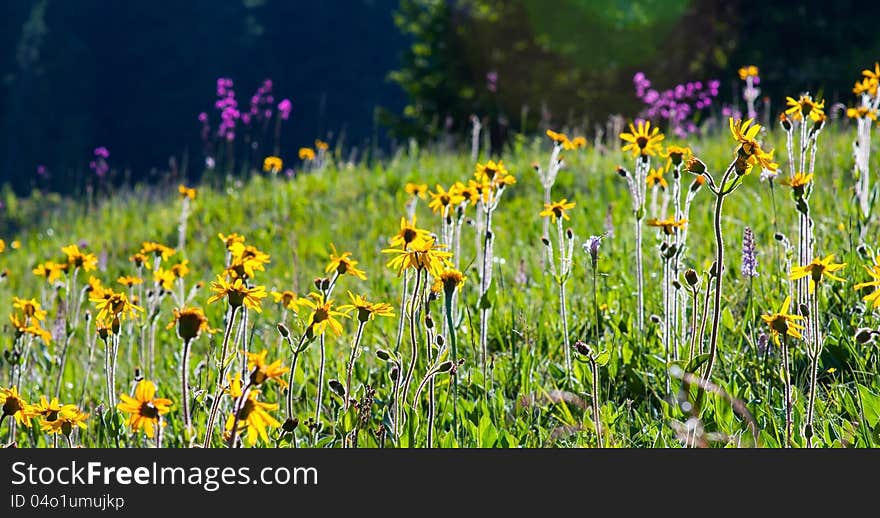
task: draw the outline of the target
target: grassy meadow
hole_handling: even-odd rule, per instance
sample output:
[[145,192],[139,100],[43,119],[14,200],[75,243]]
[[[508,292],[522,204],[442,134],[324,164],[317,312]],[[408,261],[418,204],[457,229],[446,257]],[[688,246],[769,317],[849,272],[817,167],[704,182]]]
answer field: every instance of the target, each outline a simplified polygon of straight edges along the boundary
[[[177,184],[132,187],[97,194],[88,202],[35,194],[27,198],[5,197],[8,233],[1,259],[0,307],[17,314],[13,298],[35,300],[46,313],[43,338],[4,317],[0,388],[16,387],[22,409],[4,406],[0,442],[24,447],[428,447],[785,447],[786,439],[785,359],[791,379],[791,446],[804,448],[813,365],[804,338],[786,337],[787,359],[762,315],[776,314],[791,291],[790,268],[798,265],[774,234],[781,233],[796,247],[800,220],[791,187],[781,182],[789,173],[785,131],[774,122],[757,136],[764,150],[774,149],[780,177],[761,180],[761,166],[742,177],[742,185],[725,197],[721,222],[725,249],[716,356],[709,381],[702,380],[709,359],[713,288],[715,197],[704,184],[693,197],[677,277],[665,279],[660,245],[671,236],[646,221],[670,216],[673,168],[655,209],[649,187],[642,224],[644,326],[638,327],[635,221],[630,194],[617,166],[634,172],[634,154],[622,151],[618,140],[559,151],[565,157],[550,198],[572,202],[560,234],[552,221],[547,236],[560,272],[558,237],[574,248],[565,291],[565,323],[560,315],[560,292],[543,244],[545,198],[535,163],[546,172],[555,142],[546,136],[518,136],[503,156],[472,158],[470,150],[404,147],[382,164],[346,163],[341,151],[328,150],[320,168],[284,155],[296,176],[254,171],[246,178],[208,174],[191,200],[180,194]],[[878,348],[867,329],[878,329],[878,313],[854,285],[873,280],[865,270],[875,258],[876,216],[863,223],[854,191],[852,144],[856,126],[846,118],[829,120],[818,139],[810,206],[814,255],[847,265],[821,280],[813,296],[822,343],[817,363],[812,447],[874,447],[880,445],[880,384]],[[465,282],[454,286],[448,320],[444,286],[432,297],[417,258],[407,271],[406,301],[416,301],[400,320],[404,277],[387,265],[394,254],[384,253],[414,202],[415,226],[443,238],[443,218],[405,188],[408,183],[448,186],[475,178],[475,167],[500,158],[515,183],[506,186],[492,215],[492,284],[484,291],[480,286],[485,230],[477,227],[477,204],[465,202],[457,261]],[[211,303],[212,288],[234,256],[218,235],[236,233],[271,259],[244,279],[244,290],[265,286],[259,312],[245,303],[229,326],[231,294]],[[357,307],[338,317],[342,333],[314,328],[320,292],[339,270],[327,264],[346,251],[367,279],[344,272],[332,283],[333,310],[352,302],[347,292],[389,304],[394,316],[370,315],[360,333]],[[684,143],[669,135],[662,144],[687,145],[718,180],[741,148],[724,124]],[[117,330],[101,315],[96,291],[86,289],[92,276],[146,310],[122,311]],[[97,259],[95,269],[70,267],[51,282],[33,272],[41,263],[69,261],[61,248],[73,244]],[[202,308],[207,322],[190,342],[187,364],[174,308]],[[173,255],[138,266],[130,259],[148,241],[176,249]],[[758,276],[742,275],[743,230],[753,230]],[[677,326],[664,328],[664,290],[679,292]],[[187,271],[162,288],[152,275],[156,264],[164,271],[185,260]],[[270,293],[287,290],[313,304],[277,302]],[[414,334],[417,354],[408,391],[397,387],[412,359]],[[347,402],[346,379],[353,343],[359,339]],[[595,272],[585,242],[600,235]],[[681,169],[681,200],[697,176]],[[481,352],[480,316],[487,315],[485,366]],[[190,415],[185,419],[182,375],[187,379]],[[693,292],[683,272],[692,267],[699,281]],[[130,288],[116,282],[122,275],[144,279]],[[246,365],[242,350],[267,355]],[[69,416],[65,425],[52,426],[52,414]],[[666,166],[667,158],[651,156],[651,167]],[[412,295],[415,276],[423,276],[418,297]],[[704,323],[708,325],[701,342],[692,335]],[[105,358],[117,346],[115,370]],[[184,241],[180,247],[180,227],[186,203]],[[215,400],[213,432],[205,436]],[[110,329],[96,332],[103,317]],[[292,378],[285,372],[298,357]]]

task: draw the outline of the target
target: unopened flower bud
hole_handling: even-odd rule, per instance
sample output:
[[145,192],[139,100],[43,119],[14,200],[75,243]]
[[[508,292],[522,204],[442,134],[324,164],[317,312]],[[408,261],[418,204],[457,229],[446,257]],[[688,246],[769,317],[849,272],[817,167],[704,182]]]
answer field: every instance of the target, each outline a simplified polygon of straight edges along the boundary
[[686,270],[684,275],[686,281],[689,286],[694,287],[698,284],[699,280],[698,273],[692,268],[688,268],[690,269]]
[[279,332],[284,339],[288,338],[290,333],[289,330],[284,323],[279,322],[276,327]]
[[863,345],[872,341],[877,331],[867,328],[861,328],[857,330],[855,336],[855,340],[858,344]]
[[298,427],[299,423],[298,418],[294,417],[289,418],[283,423],[282,428],[286,433],[291,433]]
[[690,157],[685,163],[685,170],[692,174],[696,174],[700,175],[706,172],[706,165],[700,160],[696,157]]

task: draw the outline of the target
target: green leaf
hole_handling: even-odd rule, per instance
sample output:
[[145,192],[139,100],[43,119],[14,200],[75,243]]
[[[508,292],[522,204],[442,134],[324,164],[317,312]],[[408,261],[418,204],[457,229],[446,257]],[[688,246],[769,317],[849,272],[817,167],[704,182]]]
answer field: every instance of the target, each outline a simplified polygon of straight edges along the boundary
[[880,420],[880,395],[875,394],[866,387],[860,384],[857,385],[857,386],[862,406],[862,412],[870,428],[874,428]]
[[609,350],[604,350],[596,356],[595,360],[594,360],[597,365],[601,367],[607,365],[608,361],[609,361],[611,356]]
[[733,316],[729,307],[725,307],[722,311],[721,318],[722,323],[726,329],[731,330],[731,331],[735,330],[735,320]]
[[484,413],[480,419],[478,429],[480,441],[480,447],[484,448],[488,448],[493,446],[497,438],[497,433],[488,415]]
[[688,364],[685,369],[686,372],[694,373],[698,369],[705,363],[709,360],[710,354],[706,353],[695,356]]
[[494,294],[493,284],[490,284],[485,293],[481,295],[478,305],[478,309],[490,309],[493,307],[495,299]]

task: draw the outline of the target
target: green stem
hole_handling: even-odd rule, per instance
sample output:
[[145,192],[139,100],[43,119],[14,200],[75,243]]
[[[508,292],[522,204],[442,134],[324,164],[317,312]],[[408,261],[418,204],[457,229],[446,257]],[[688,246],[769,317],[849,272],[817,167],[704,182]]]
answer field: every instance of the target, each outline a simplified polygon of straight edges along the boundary
[[350,406],[352,399],[352,377],[355,359],[356,359],[359,346],[366,322],[364,321],[360,321],[352,347],[352,349],[347,367],[346,388],[345,409],[347,410]]
[[230,310],[224,335],[223,343],[221,349],[221,354],[219,358],[220,366],[218,373],[214,397],[207,422],[205,440],[203,446],[205,448],[209,448],[211,443],[212,433],[223,392],[223,382],[225,373],[227,368],[226,359],[229,343],[238,306],[232,306]]
[[[453,298],[453,292],[448,289],[445,293],[445,311],[452,358],[454,368],[458,366],[458,361],[456,331],[453,321],[453,310],[452,306]],[[453,375],[453,427],[456,444],[459,440],[459,431],[457,413],[458,383],[457,375]]]

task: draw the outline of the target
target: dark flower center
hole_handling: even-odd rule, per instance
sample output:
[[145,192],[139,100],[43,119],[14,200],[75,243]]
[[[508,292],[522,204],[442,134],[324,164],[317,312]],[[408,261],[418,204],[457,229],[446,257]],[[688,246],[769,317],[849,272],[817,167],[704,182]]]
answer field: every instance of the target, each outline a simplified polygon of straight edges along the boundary
[[140,416],[150,419],[158,419],[159,415],[159,411],[151,401],[142,403],[139,412]]

